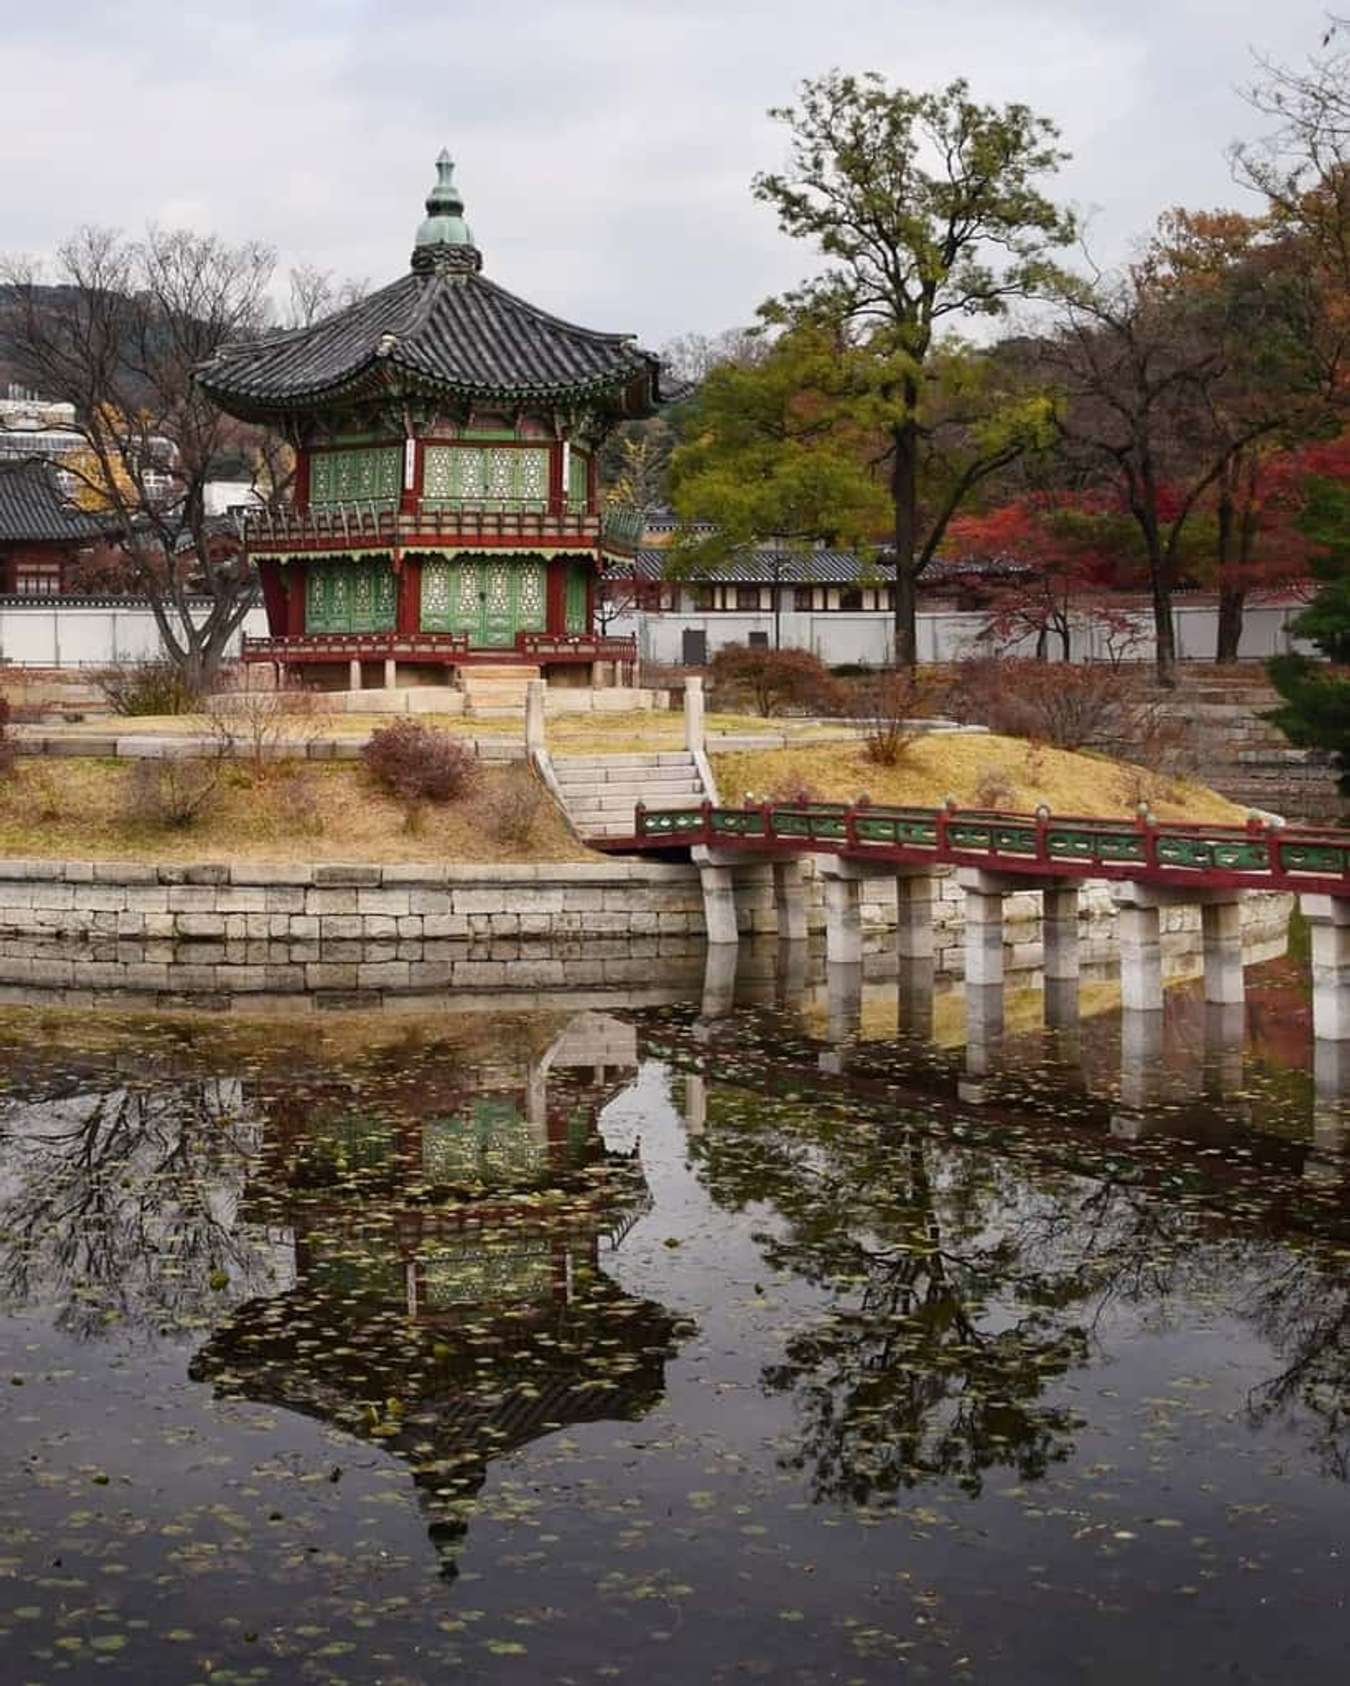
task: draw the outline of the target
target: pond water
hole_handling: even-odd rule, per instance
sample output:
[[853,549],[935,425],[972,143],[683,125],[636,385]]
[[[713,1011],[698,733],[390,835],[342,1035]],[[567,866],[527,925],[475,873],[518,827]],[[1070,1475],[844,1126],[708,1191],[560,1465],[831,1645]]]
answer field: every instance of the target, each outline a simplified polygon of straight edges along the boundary
[[1306,999],[1285,962],[1253,971],[1245,1020],[1206,1012],[1193,987],[1171,991],[1164,1024],[1141,1031],[1102,998],[1042,1029],[1038,997],[972,1005],[850,976],[761,976],[748,993],[724,975],[665,1007],[510,1000],[480,1012],[317,1013],[268,1021],[13,1009],[0,1016],[0,1630],[5,1680],[276,1681],[1324,1681],[1343,1677],[1350,1628],[1350,1185],[1340,1072],[1310,1071]]

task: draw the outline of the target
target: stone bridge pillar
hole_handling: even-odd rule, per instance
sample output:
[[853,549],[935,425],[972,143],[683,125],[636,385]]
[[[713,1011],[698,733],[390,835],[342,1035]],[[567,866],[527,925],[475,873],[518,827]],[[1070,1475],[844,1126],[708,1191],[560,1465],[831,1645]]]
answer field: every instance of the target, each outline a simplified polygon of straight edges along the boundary
[[1350,1040],[1350,898],[1305,894],[1300,897],[1301,910],[1311,929],[1311,947],[1314,1039],[1337,1042]]
[[1127,882],[1112,887],[1118,916],[1122,1004],[1127,1010],[1160,1011],[1163,1005],[1160,923],[1162,909],[1195,904],[1201,906],[1204,953],[1204,999],[1213,1005],[1239,1005],[1244,998],[1241,910],[1242,891],[1181,887],[1174,888]]

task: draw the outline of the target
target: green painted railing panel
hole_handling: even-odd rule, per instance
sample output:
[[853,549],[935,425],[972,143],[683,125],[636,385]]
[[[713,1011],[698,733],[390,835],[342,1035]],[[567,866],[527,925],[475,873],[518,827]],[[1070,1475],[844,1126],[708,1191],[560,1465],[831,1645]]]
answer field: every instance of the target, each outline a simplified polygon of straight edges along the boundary
[[334,449],[315,452],[310,459],[309,503],[316,507],[350,503],[394,507],[401,493],[402,451],[396,447]]
[[392,630],[396,627],[397,607],[397,584],[390,562],[320,563],[310,562],[306,575],[306,631],[310,633],[333,633]]
[[422,502],[426,507],[468,505],[489,510],[541,511],[547,508],[549,489],[549,451],[547,447],[427,446],[424,452]]

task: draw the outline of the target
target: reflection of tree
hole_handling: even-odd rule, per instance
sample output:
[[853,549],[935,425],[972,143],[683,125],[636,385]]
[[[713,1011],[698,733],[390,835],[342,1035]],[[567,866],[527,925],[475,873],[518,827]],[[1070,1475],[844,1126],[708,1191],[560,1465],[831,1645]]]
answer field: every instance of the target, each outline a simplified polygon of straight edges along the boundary
[[218,1299],[222,1275],[251,1286],[262,1272],[247,1235],[235,1230],[235,1205],[243,1182],[252,1130],[235,1116],[236,1086],[207,1079],[160,1086],[90,1089],[64,1098],[9,1103],[0,1122],[0,1293],[13,1304],[39,1298],[56,1305],[58,1326],[85,1337],[115,1320],[150,1328],[196,1315]]
[[1071,1453],[1075,1414],[1045,1395],[1072,1367],[1087,1361],[1094,1332],[1114,1306],[1167,1325],[1175,1301],[1216,1303],[1256,1328],[1282,1366],[1251,1398],[1253,1416],[1300,1413],[1327,1470],[1345,1477],[1350,1420],[1350,1293],[1315,1246],[1294,1253],[1244,1224],[1240,1210],[1229,1221],[1182,1198],[1164,1199],[1110,1178],[1091,1179],[933,1140],[918,1128],[789,1100],[724,1090],[710,1097],[707,1133],[691,1144],[714,1198],[733,1209],[766,1204],[774,1219],[757,1238],[768,1261],[830,1294],[829,1311],[787,1337],[782,1358],[762,1373],[765,1388],[792,1396],[799,1412],[800,1436],[787,1461],[809,1471],[815,1496],[866,1504],[933,1477],[951,1478],[975,1494],[986,1470],[1004,1466],[1031,1480]]

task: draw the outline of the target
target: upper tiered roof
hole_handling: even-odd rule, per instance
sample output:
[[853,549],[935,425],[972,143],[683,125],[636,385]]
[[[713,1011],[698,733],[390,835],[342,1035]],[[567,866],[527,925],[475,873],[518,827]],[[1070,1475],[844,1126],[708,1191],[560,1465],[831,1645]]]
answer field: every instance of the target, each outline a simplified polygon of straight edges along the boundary
[[658,360],[627,335],[599,333],[556,318],[503,289],[481,274],[482,259],[470,235],[448,153],[437,161],[438,180],[427,201],[427,216],[419,228],[408,275],[320,323],[223,350],[198,372],[203,387],[227,412],[258,420],[392,393],[523,404],[601,403],[624,415],[646,414],[656,399]]

